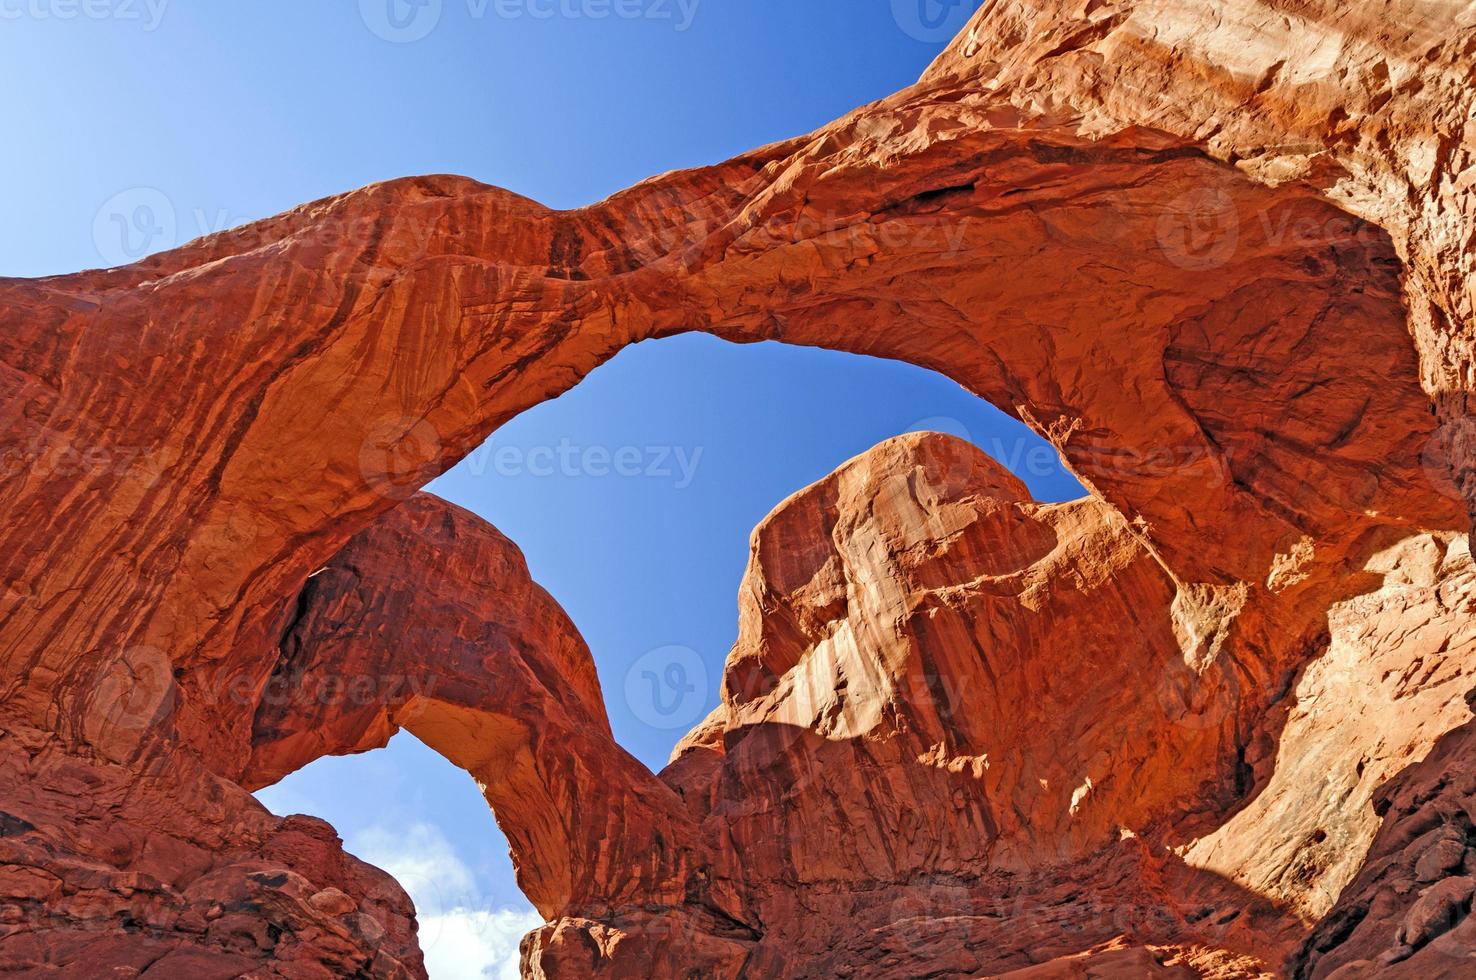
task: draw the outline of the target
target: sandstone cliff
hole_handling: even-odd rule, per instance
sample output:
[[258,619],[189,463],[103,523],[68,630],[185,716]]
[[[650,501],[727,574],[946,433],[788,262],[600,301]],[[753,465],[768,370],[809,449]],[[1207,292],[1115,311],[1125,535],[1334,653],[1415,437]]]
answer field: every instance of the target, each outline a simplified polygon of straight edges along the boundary
[[[478,777],[515,850],[521,884],[549,922],[523,949],[529,975],[1058,976],[1470,976],[1473,791],[1464,760],[1475,644],[1468,531],[1475,502],[1472,63],[1476,18],[1460,4],[994,0],[916,86],[805,136],[705,169],[660,176],[588,209],[563,213],[459,177],[413,178],[369,187],[118,269],[0,283],[0,493],[7,528],[0,558],[0,963],[39,975],[128,969],[160,975],[413,976],[421,971],[409,901],[386,877],[346,856],[321,822],[270,817],[245,792],[324,754],[364,750],[404,726]],[[783,504],[757,532],[721,705],[656,777],[612,743],[585,645],[506,540],[477,519],[415,492],[517,412],[562,392],[627,344],[688,329],[903,358],[947,374],[1042,432],[1092,492],[1086,501],[1043,507],[986,457],[936,436],[887,443]],[[315,697],[325,679],[343,671],[377,680],[368,699]]]

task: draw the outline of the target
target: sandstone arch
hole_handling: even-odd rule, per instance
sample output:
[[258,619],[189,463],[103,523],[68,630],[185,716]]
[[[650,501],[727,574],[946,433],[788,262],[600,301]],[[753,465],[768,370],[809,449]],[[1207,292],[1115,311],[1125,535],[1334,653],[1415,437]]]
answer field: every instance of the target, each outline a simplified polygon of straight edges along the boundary
[[[21,461],[0,482],[8,529],[0,566],[0,701],[6,766],[39,794],[7,809],[33,862],[40,819],[60,820],[69,792],[36,776],[39,758],[113,788],[142,827],[134,775],[188,787],[190,853],[258,852],[273,831],[256,816],[219,834],[199,814],[221,811],[255,763],[256,705],[221,692],[263,690],[280,664],[280,642],[311,574],[514,413],[563,390],[629,342],[696,328],[736,340],[776,339],[907,359],[947,374],[1044,433],[1167,577],[1190,705],[1232,691],[1229,745],[1244,756],[1307,660],[1326,648],[1330,609],[1389,586],[1446,596],[1463,570],[1454,533],[1468,528],[1471,497],[1470,82],[1463,71],[1474,42],[1469,11],[1408,1],[1380,13],[1328,4],[1233,3],[1215,19],[1173,2],[1066,5],[1005,0],[989,4],[918,85],[821,130],[711,168],[656,178],[593,207],[564,214],[458,177],[417,178],[365,188],[120,269],[0,284],[0,430]],[[96,861],[119,870],[109,842],[52,836],[46,846],[72,848],[71,888]],[[415,969],[402,912],[386,913],[397,943],[384,970]],[[1294,37],[1311,38],[1300,64],[1267,56]],[[1443,620],[1445,664],[1466,640]],[[547,884],[550,909],[569,889]]]
[[[8,644],[18,675],[108,636],[166,649],[190,677],[224,651],[260,643],[262,597],[285,594],[408,487],[441,470],[514,411],[558,391],[629,340],[701,325],[734,339],[772,337],[902,357],[944,371],[1052,436],[1083,480],[1134,522],[1183,583],[1263,582],[1278,562],[1299,564],[1303,537],[1319,542],[1308,576],[1375,526],[1452,527],[1462,518],[1457,502],[1432,485],[1420,463],[1437,428],[1422,399],[1387,242],[1346,234],[1338,213],[1301,188],[1269,191],[1163,138],[1133,133],[1092,143],[1056,128],[986,128],[991,110],[922,91],[861,113],[812,141],[634,190],[593,211],[559,215],[512,196],[445,177],[380,186],[113,272],[6,285],[8,318],[53,337],[50,367],[30,349],[14,352],[32,396],[12,438],[44,450],[96,443],[135,463],[73,478],[36,467],[8,485],[10,499],[53,502],[51,531],[95,542],[43,567],[48,537],[19,533],[7,576],[32,592],[12,608]],[[1308,215],[1332,236],[1279,248],[1241,233],[1236,256],[1212,281],[1150,247],[1138,268],[1121,268],[1119,231],[1104,228],[1103,196],[1116,194],[1129,240],[1147,240],[1185,186],[1219,186],[1241,210]],[[140,591],[114,615],[79,618],[73,583],[106,583],[113,574]],[[192,335],[202,354],[180,369],[237,379],[206,397],[161,369]],[[1196,402],[1195,383],[1232,383],[1244,376],[1245,418]],[[1159,527],[1237,528],[1237,534],[1185,548]],[[806,212],[838,216],[846,230],[790,241]],[[383,475],[372,459],[385,448],[417,454]],[[158,387],[159,405],[145,413],[120,401]],[[893,132],[858,160],[859,130]],[[237,744],[199,746],[206,758],[240,758]],[[818,265],[815,282],[790,282],[805,255]],[[1307,329],[1359,338],[1340,349]],[[57,386],[62,363],[89,380]],[[962,228],[964,245],[952,255],[941,237]],[[1095,342],[1099,320],[1118,325],[1109,343]],[[888,229],[916,248],[877,246]],[[1260,434],[1274,413],[1287,439]],[[161,321],[152,310],[172,303],[180,318]],[[578,266],[550,266],[550,256],[577,256]],[[1258,342],[1283,365],[1254,360]],[[1089,354],[1106,362],[1088,373],[1078,359]],[[919,295],[897,300],[899,281]]]
[[[680,905],[685,896],[670,889],[712,856],[702,853],[699,834],[674,794],[614,743],[590,653],[569,618],[531,579],[516,547],[478,517],[429,495],[417,494],[349,543],[309,584],[284,635],[274,678],[255,707],[251,762],[240,781],[251,790],[273,782],[328,752],[340,754],[379,747],[401,726],[477,779],[510,838],[521,887],[545,918],[554,919],[597,901],[613,906],[638,900]],[[323,683],[335,679],[374,678],[382,685],[362,699],[345,690],[324,696]],[[630,868],[629,881],[614,888],[608,877],[614,868]]]

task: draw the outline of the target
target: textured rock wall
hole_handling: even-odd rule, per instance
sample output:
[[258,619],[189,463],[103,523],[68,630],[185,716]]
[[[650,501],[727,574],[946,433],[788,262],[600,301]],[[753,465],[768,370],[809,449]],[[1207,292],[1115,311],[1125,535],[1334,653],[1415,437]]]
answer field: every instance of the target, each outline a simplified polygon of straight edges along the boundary
[[[520,881],[551,922],[524,950],[532,974],[782,970],[890,976],[945,957],[954,972],[1024,968],[1152,973],[1238,976],[1277,965],[1304,927],[1314,932],[1285,968],[1320,977],[1346,962],[1459,975],[1465,961],[1426,953],[1470,906],[1455,863],[1429,878],[1405,836],[1460,786],[1453,756],[1469,668],[1472,347],[1471,12],[1454,3],[992,1],[918,85],[805,136],[705,169],[661,176],[581,211],[559,212],[459,177],[415,178],[367,187],[119,269],[0,283],[0,505],[0,700],[4,869],[0,960],[42,970],[175,956],[242,957],[277,972],[419,971],[404,895],[340,852],[324,827],[270,819],[243,793],[323,754],[366,749],[404,725],[479,776],[519,855]],[[723,703],[658,781],[612,745],[582,642],[494,530],[413,493],[517,412],[565,390],[628,343],[692,329],[902,358],[942,371],[1042,432],[1092,491],[1092,500],[1053,509],[1032,504],[987,460],[931,444],[892,444],[790,502],[759,530]],[[314,705],[314,684],[343,668],[385,681],[366,703]],[[553,827],[530,801],[576,814]]]
[[[131,767],[79,754],[52,733],[10,722],[0,741],[0,972],[19,977],[96,977],[129,976],[212,978],[273,975],[312,978],[355,976],[405,978],[424,975],[412,903],[391,876],[344,853],[334,830],[321,820],[298,815],[282,820],[269,814],[242,788],[182,756]],[[143,725],[120,709],[114,719],[119,726]]]
[[[1206,808],[1218,813],[1234,797],[1235,729],[1219,664],[1196,677],[1176,634],[1174,582],[1108,507],[1092,499],[1061,505],[1036,505],[1018,480],[972,446],[935,434],[887,442],[782,504],[755,532],[752,561],[741,592],[741,634],[728,662],[722,706],[681,745],[664,776],[704,818],[704,833],[737,851],[766,932],[755,958],[769,971],[792,976],[832,976],[868,963],[877,976],[923,975],[944,962],[958,975],[995,974],[1128,935],[1137,943],[1173,945],[1216,944],[1187,921],[1153,918],[1188,901],[1181,892],[1218,894],[1219,913],[1265,919],[1259,953],[1275,952],[1275,914],[1213,876],[1199,876],[1145,834]],[[1192,704],[1195,689],[1215,693]],[[1228,937],[1241,958],[1250,950]]]
[[1472,973],[1475,922],[1469,916],[1476,865],[1472,829],[1476,787],[1469,768],[1473,726],[1469,722],[1443,736],[1433,751],[1382,786],[1372,804],[1383,825],[1357,877],[1349,884],[1334,912],[1322,920],[1288,966],[1290,975],[1300,978],[1459,977]]
[[[1149,126],[1194,142],[1259,182],[1275,185],[1301,181],[1316,187],[1333,203],[1389,231],[1408,272],[1405,284],[1411,330],[1419,341],[1427,384],[1451,420],[1476,382],[1476,341],[1469,328],[1476,313],[1471,237],[1476,220],[1476,185],[1471,178],[1476,131],[1472,113],[1471,66],[1476,50],[1476,11],[1469,3],[1414,0],[1351,4],[1320,0],[1236,0],[1207,4],[1098,0],[1076,3],[994,0],[981,6],[973,21],[929,70],[924,82],[970,85],[1001,95],[1015,105],[1043,107],[1076,115],[1087,132],[1113,132],[1126,125]],[[1189,202],[1205,223],[1199,253],[1213,268],[1243,225],[1211,191]]]

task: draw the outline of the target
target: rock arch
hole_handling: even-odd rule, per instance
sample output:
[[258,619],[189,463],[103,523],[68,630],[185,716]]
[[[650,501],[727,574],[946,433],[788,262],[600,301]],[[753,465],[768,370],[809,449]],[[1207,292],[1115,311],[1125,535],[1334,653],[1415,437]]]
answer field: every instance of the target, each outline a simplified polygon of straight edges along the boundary
[[[1285,20],[1272,2],[1241,3],[1211,26],[1183,5],[1089,4],[1080,9],[1012,0],[988,5],[918,85],[815,132],[705,169],[657,177],[590,208],[563,213],[459,177],[415,178],[364,188],[119,269],[0,284],[0,425],[19,462],[0,481],[8,535],[0,566],[0,709],[17,799],[5,811],[32,870],[66,866],[64,891],[99,862],[122,874],[143,851],[55,830],[79,796],[36,775],[66,765],[123,800],[127,826],[158,826],[136,787],[142,776],[183,788],[190,854],[261,853],[275,833],[259,816],[211,830],[245,781],[316,751],[302,744],[267,751],[257,702],[283,664],[283,639],[315,622],[293,597],[353,598],[332,563],[364,533],[389,535],[426,505],[406,499],[518,411],[565,390],[629,342],[699,329],[734,340],[775,339],[906,359],[945,373],[1047,436],[1172,587],[1171,621],[1191,674],[1180,693],[1188,705],[1230,691],[1230,743],[1243,757],[1301,665],[1327,644],[1329,609],[1403,575],[1439,592],[1459,570],[1450,536],[1469,527],[1471,371],[1469,144],[1462,128],[1473,26],[1464,12],[1407,2],[1375,21],[1359,7],[1300,4],[1298,23],[1329,44],[1317,76],[1264,61],[1253,43]],[[739,900],[698,894],[716,962],[754,926]],[[450,755],[464,747],[458,701],[402,705]],[[184,881],[162,883],[148,923],[161,943],[191,904]],[[554,867],[527,872],[546,910],[579,893],[578,873]],[[1386,553],[1427,535],[1444,556],[1423,579]],[[416,969],[402,909],[384,919],[396,939],[383,971]],[[48,907],[26,870],[17,881],[22,923]],[[302,893],[290,907],[321,931],[336,920]],[[476,530],[474,553],[491,556],[493,537]]]

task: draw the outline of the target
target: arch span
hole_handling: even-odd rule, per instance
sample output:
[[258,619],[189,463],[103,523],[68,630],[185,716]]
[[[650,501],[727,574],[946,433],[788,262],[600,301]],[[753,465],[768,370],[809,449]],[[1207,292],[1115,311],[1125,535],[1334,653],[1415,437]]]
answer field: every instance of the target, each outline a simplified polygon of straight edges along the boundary
[[[1435,433],[1400,299],[1397,261],[1387,238],[1296,184],[1270,190],[1169,137],[1134,129],[1089,140],[1063,119],[1028,117],[994,99],[924,84],[815,133],[712,168],[654,179],[595,207],[565,214],[458,177],[419,178],[374,186],[117,270],[2,284],[11,438],[50,453],[97,446],[122,462],[83,473],[39,466],[6,481],[3,501],[18,518],[3,572],[28,590],[3,613],[11,708],[33,714],[54,700],[82,719],[92,679],[75,658],[84,651],[140,644],[166,650],[183,683],[177,728],[218,772],[239,771],[250,744],[244,716],[221,718],[205,692],[221,684],[218,667],[268,674],[276,606],[362,528],[460,457],[516,412],[564,390],[632,340],[700,328],[734,340],[771,338],[905,359],[947,374],[1049,437],[1085,484],[1124,515],[1181,584],[1212,590],[1270,582],[1298,609],[1377,527],[1461,527],[1465,512],[1421,463]],[[1203,193],[1215,194],[1238,231],[1211,274],[1182,229]]]
[[[641,902],[682,905],[681,885],[701,867],[711,878],[713,861],[678,796],[614,742],[590,651],[564,612],[530,577],[518,548],[479,517],[428,494],[417,494],[360,534],[307,583],[281,641],[280,658],[254,712],[251,760],[239,780],[251,790],[270,784],[327,753],[345,754],[382,746],[402,727],[476,779],[510,841],[520,887],[545,918]],[[326,685],[347,692],[356,677],[375,680],[377,697],[322,696]],[[611,867],[631,869],[617,885],[608,877]]]

